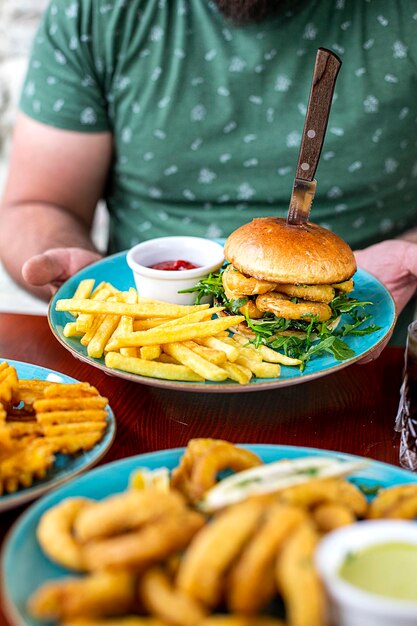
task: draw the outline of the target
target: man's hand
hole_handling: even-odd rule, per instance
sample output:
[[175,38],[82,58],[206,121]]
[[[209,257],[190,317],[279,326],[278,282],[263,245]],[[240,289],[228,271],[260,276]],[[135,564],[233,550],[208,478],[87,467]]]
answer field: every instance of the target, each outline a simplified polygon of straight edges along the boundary
[[359,267],[364,269],[377,278],[384,284],[391,293],[395,302],[397,313],[398,315],[413,296],[417,287],[417,244],[408,241],[396,240],[388,240],[355,252],[356,261]]
[[[354,253],[358,266],[378,278],[387,288],[394,298],[397,314],[399,314],[416,292],[417,284],[417,244],[408,241],[398,240],[387,240]],[[367,357],[360,361],[361,365],[377,358],[389,341],[390,337],[386,337],[386,341]]]
[[52,295],[62,283],[82,268],[102,258],[100,254],[89,250],[78,248],[54,248],[46,251],[42,254],[32,257],[26,261],[22,268],[22,275],[24,279],[29,285],[39,287],[48,287]]

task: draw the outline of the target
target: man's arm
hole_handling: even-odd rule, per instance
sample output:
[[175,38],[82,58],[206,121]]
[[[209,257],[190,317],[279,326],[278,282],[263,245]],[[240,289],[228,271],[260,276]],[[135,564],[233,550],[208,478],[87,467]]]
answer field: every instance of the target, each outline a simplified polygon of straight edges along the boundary
[[0,206],[0,257],[6,269],[15,280],[38,295],[49,298],[52,288],[86,265],[101,257],[90,239],[90,230],[97,201],[102,197],[112,157],[112,136],[109,132],[85,133],[62,130],[39,123],[20,113],[15,128],[7,183],[3,200]]

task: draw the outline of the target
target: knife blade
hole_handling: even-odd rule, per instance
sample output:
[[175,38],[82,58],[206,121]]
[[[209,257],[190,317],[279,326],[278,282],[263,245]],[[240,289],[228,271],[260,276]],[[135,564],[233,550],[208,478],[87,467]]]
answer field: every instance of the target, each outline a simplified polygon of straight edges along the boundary
[[293,188],[290,201],[287,218],[287,224],[300,225],[307,223],[316,189],[316,183],[314,177],[318,164],[328,123],[336,79],[341,65],[341,59],[331,51],[320,47],[317,52],[307,110]]

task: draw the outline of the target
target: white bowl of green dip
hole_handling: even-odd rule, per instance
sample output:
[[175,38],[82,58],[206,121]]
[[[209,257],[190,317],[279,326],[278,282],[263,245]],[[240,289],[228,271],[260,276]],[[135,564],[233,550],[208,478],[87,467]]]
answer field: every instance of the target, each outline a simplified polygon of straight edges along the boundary
[[330,615],[330,623],[335,626],[417,626],[417,522],[411,521],[385,519],[359,522],[331,532],[322,539],[316,551],[316,566],[325,587],[329,599]]

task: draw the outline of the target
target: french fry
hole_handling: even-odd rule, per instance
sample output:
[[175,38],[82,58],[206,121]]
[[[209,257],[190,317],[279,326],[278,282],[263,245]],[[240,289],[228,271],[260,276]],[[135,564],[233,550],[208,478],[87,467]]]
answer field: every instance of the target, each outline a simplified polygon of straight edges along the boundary
[[[127,316],[123,315],[120,319],[119,323],[112,336],[113,337],[133,332],[133,319],[131,316]],[[137,304],[138,296],[137,292],[133,287],[127,292],[125,301],[130,304]],[[137,349],[133,347],[127,347],[121,349],[121,353],[125,356],[136,357],[137,355]]]
[[255,351],[259,352],[263,360],[269,362],[274,363],[278,363],[282,365],[294,366],[301,364],[301,360],[289,357],[271,348],[262,344],[256,347],[253,344],[249,343],[248,339],[241,335],[234,334],[232,339],[241,345],[246,347],[251,348]]
[[252,376],[252,371],[248,368],[238,364],[227,361],[221,365],[228,373],[228,378],[237,382],[240,384],[247,384],[250,380]]
[[201,345],[194,341],[190,341],[183,342],[185,346],[192,350],[198,354],[203,358],[217,365],[221,366],[225,363],[227,359],[226,355],[223,351],[215,350],[211,348]]
[[166,322],[170,321],[173,318],[161,317],[162,318],[157,318],[138,320],[133,320],[133,331],[141,331],[146,330],[157,327]]
[[[76,299],[86,299],[90,298],[94,287],[94,279],[84,279],[79,283],[73,296]],[[75,317],[77,314],[76,312],[71,312]]]
[[160,328],[169,328],[174,326],[192,323],[197,322],[204,320],[211,319],[213,314],[215,314],[223,310],[225,307],[214,307],[203,310],[199,310],[176,319],[172,319],[160,325]]
[[[162,352],[161,345],[151,345],[149,346],[144,346],[140,348],[140,358],[146,360],[154,360],[159,358]],[[130,356],[128,354],[124,354],[121,350],[136,350],[136,348],[121,348],[120,353],[126,356]]]
[[83,337],[84,333],[84,332],[77,329],[77,327],[76,322],[68,322],[64,327],[63,331],[63,335],[68,338],[75,337]]
[[[62,299],[57,301],[56,306],[56,311],[76,311],[80,313],[84,313],[97,314],[101,313],[115,315],[128,315],[137,318],[166,317],[180,317],[196,310],[196,306],[176,305],[158,301],[150,302],[146,302],[139,300],[138,304],[129,304],[121,302],[115,302],[96,300],[88,300]],[[209,305],[196,305],[201,309],[207,309]]]
[[107,283],[105,281],[101,281],[97,286],[95,286],[93,291],[90,296],[91,298],[95,299],[100,291],[101,291],[105,288]]
[[250,359],[240,354],[236,361],[237,364],[242,365],[250,369],[254,373],[256,377],[261,378],[276,378],[280,376],[280,365],[276,363],[269,363],[264,361],[260,362],[259,361]]
[[204,379],[218,382],[227,379],[227,372],[218,366],[202,357],[181,343],[171,342],[173,343],[163,344],[163,350],[171,356],[188,367],[195,372],[201,375]]
[[98,327],[87,347],[87,352],[90,357],[96,358],[100,358],[103,354],[106,345],[108,341],[117,327],[120,318],[116,315],[106,315],[101,323]]
[[146,361],[139,358],[130,357],[126,357],[116,352],[108,352],[105,357],[105,363],[107,367],[121,370],[133,373],[138,375],[170,380],[179,380],[193,382],[203,382],[204,379],[186,366],[154,361]]
[[[86,347],[87,347],[94,336],[98,328],[105,318],[105,314],[99,315],[94,316],[94,315],[91,316],[92,320],[90,325],[88,329],[85,333],[81,338],[80,343]],[[77,320],[81,318],[81,314]]]
[[221,340],[230,345],[235,347],[237,343],[239,348],[239,355],[247,357],[247,358],[261,362],[263,360],[261,354],[257,350],[252,344],[245,345],[238,343],[233,339],[235,338],[227,337]]
[[[231,345],[223,340],[225,338],[219,339],[213,336],[209,336],[207,337],[199,337],[198,342],[207,347],[212,348],[216,350],[223,351],[226,355],[228,360],[232,362],[236,361],[239,355],[239,348]],[[229,320],[230,318],[224,318]]]
[[162,363],[166,363],[177,364],[178,366],[179,362],[178,361],[166,353],[162,352],[158,359],[156,360]]
[[[83,299],[86,298],[90,298],[92,292],[94,287],[94,278],[87,278],[79,282],[77,288],[74,293],[74,298],[79,298]],[[76,311],[71,311],[72,315],[77,318],[78,314]],[[65,335],[65,328],[64,330],[64,337],[71,337],[74,335]]]
[[[78,331],[87,333],[95,322],[96,318],[93,314],[89,313],[82,313],[80,314],[76,311],[71,311],[72,314],[77,313],[78,316],[76,320],[76,327]],[[102,286],[95,291],[91,296],[91,300],[98,301],[104,301],[108,298],[113,296],[116,291],[114,287],[108,283],[102,283]]]
[[122,347],[139,346],[158,344],[162,344],[187,340],[209,336],[215,334],[218,330],[222,330],[240,322],[244,320],[244,316],[230,316],[226,318],[217,318],[217,319],[165,328],[159,327],[145,331],[138,331],[122,337],[118,337],[107,346],[108,351],[116,350]]

